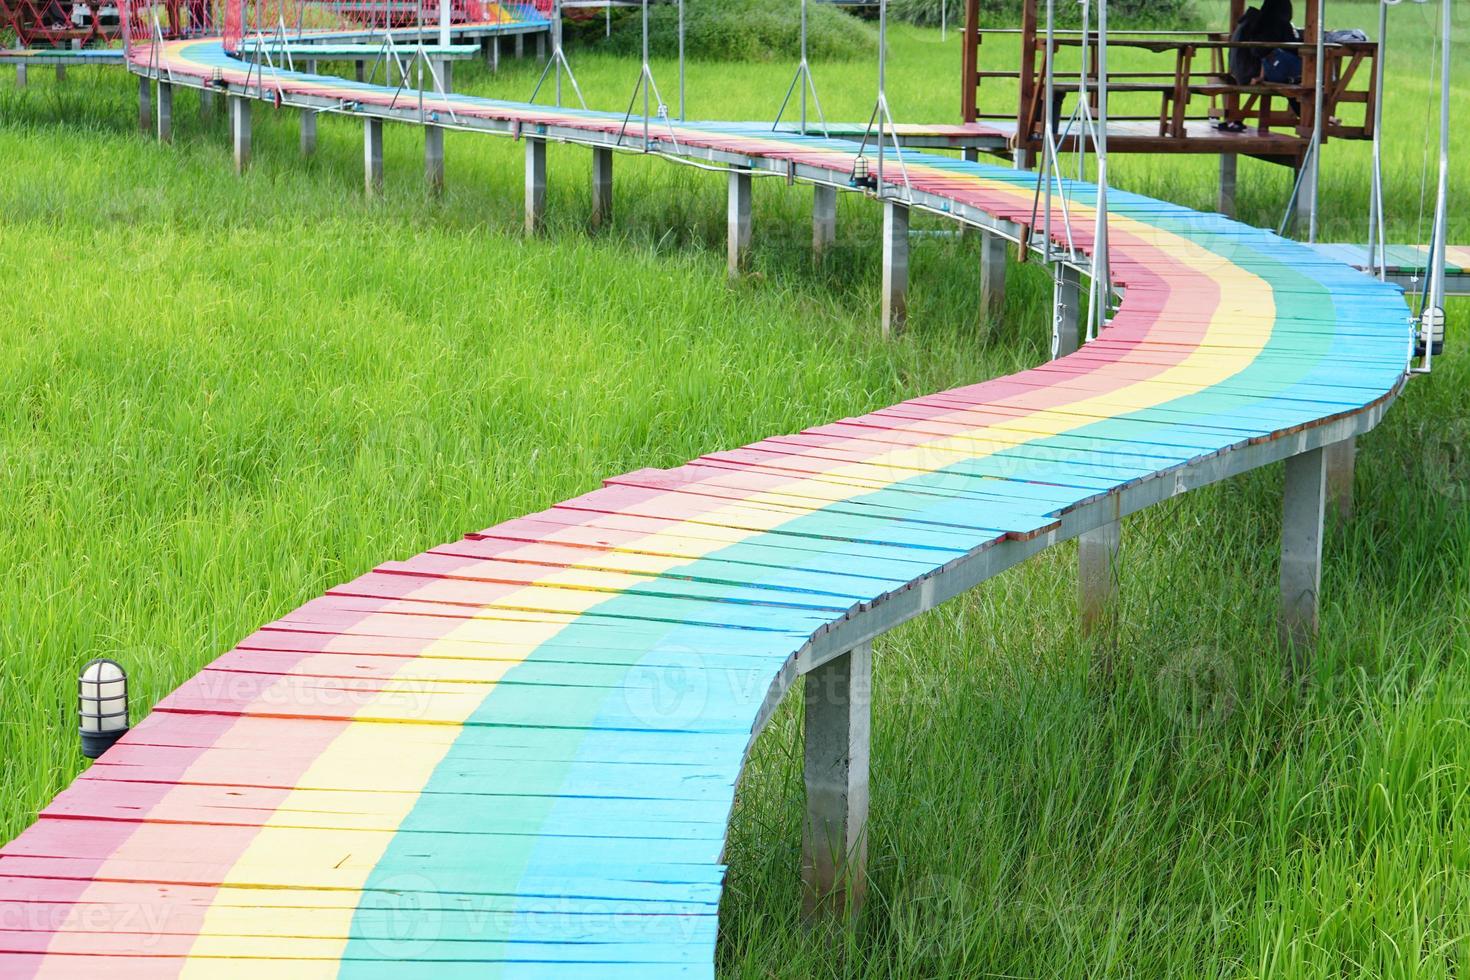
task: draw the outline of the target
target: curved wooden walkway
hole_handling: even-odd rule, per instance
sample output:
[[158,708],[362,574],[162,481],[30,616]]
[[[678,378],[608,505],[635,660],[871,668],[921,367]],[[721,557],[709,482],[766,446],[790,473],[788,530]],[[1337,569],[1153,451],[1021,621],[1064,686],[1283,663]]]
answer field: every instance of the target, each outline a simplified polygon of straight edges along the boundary
[[[1283,588],[1289,623],[1311,613],[1325,472],[1322,450],[1372,428],[1401,387],[1411,337],[1401,294],[1307,248],[1216,216],[1117,191],[1111,196],[1112,257],[1122,308],[1100,339],[1039,368],[709,455],[678,468],[614,476],[603,489],[371,571],[250,635],[164,701],[0,852],[0,973],[7,977],[103,976],[596,977],[712,976],[726,824],[749,742],[795,677],[816,671],[823,683],[808,686],[809,881],[859,866],[866,787],[864,675],[870,638],[1063,539],[1108,528],[1121,516],[1169,496],[1277,460],[1289,460]],[[455,125],[609,147],[620,118],[458,96],[399,106],[391,91],[323,76],[281,75],[244,91],[246,69],[211,42],[170,44],[155,63],[177,84],[199,84],[219,68],[234,95],[366,115]],[[687,123],[656,143],[658,153],[791,176],[846,187],[854,146],[740,125]],[[1032,222],[1032,174],[911,152],[912,204],[1015,238]],[[1088,187],[1075,186],[1074,229],[1088,229]]]

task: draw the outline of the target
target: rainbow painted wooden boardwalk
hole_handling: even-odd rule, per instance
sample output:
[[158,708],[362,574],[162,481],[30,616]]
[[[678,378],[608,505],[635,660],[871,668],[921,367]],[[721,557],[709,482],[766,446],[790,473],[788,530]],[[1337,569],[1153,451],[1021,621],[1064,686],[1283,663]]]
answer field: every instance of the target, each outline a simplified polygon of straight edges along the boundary
[[[1430,260],[1428,247],[1417,245],[1391,244],[1383,249],[1384,272],[1388,280],[1399,284],[1412,293],[1423,289]],[[1452,295],[1470,295],[1470,246],[1452,246],[1446,249],[1446,291]],[[1352,244],[1317,244],[1312,246],[1318,253],[1331,259],[1361,270],[1373,270],[1376,261],[1368,246]]]
[[[0,975],[9,976],[590,977],[712,976],[726,822],[751,735],[796,675],[1059,540],[1189,488],[1367,431],[1400,389],[1411,337],[1400,291],[1275,235],[1136,195],[1112,196],[1113,270],[1125,297],[1111,328],[1077,353],[1028,371],[707,456],[674,470],[633,472],[592,493],[374,570],[254,633],[169,697],[0,853]],[[763,167],[840,185],[853,165],[853,145],[739,126],[689,123],[659,137],[660,153]],[[916,203],[973,223],[1023,227],[1032,221],[1032,175],[920,153],[908,156]],[[607,146],[619,118],[457,96],[425,100],[437,119]],[[393,92],[326,76],[272,78],[262,95],[359,114],[394,116]],[[177,79],[246,75],[215,43],[169,45],[162,59]],[[1081,185],[1073,227],[1091,227]]]

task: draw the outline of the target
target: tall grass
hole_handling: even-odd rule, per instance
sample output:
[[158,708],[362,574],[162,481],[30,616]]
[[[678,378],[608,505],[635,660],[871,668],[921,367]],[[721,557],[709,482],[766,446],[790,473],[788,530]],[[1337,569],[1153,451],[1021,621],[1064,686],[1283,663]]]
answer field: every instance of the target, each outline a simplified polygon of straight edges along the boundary
[[[14,835],[76,771],[72,676],[89,656],[116,655],[133,671],[145,707],[253,628],[373,565],[591,488],[608,473],[659,465],[1040,361],[1049,284],[1034,266],[1013,266],[1006,310],[989,323],[976,318],[974,242],[932,236],[916,240],[912,331],[891,344],[876,338],[876,208],[844,198],[840,246],[826,268],[811,268],[805,192],[760,181],[752,276],[732,289],[723,282],[723,182],[661,161],[619,157],[614,229],[589,235],[586,154],[553,146],[547,233],[529,241],[519,236],[520,146],[452,133],[446,196],[424,195],[417,132],[389,128],[385,197],[361,199],[359,125],[323,117],[318,157],[297,159],[294,115],[257,107],[255,167],[242,181],[230,176],[222,122],[200,123],[181,95],[173,148],[134,135],[135,87],[118,74],[73,70],[64,86],[35,70],[29,90],[0,89],[0,248],[9,289],[0,329],[0,567],[0,839]],[[1190,494],[1127,521],[1122,614],[1106,673],[1073,628],[1073,548],[1059,547],[878,642],[869,906],[852,929],[810,934],[799,925],[800,699],[787,703],[757,745],[732,824],[719,966],[734,977],[1461,976],[1470,953],[1466,706],[1470,692],[1470,403],[1461,301],[1452,306],[1452,349],[1361,445],[1356,517],[1329,527],[1321,643],[1306,685],[1284,683],[1272,633],[1280,476],[1274,468]],[[1389,180],[1394,235],[1416,237],[1423,59],[1401,53],[1391,68]],[[900,119],[953,118],[956,45],[907,29],[895,36],[891,96]],[[691,117],[774,116],[784,65],[691,64]],[[1123,186],[1204,206],[1212,200],[1213,160],[1124,158],[1114,167]],[[1360,240],[1363,147],[1330,145],[1324,192],[1327,236]],[[830,117],[867,118],[873,73],[868,63],[824,62],[816,70]],[[622,108],[637,71],[624,59],[572,52],[584,88],[599,105]],[[1244,163],[1243,216],[1274,224],[1284,197],[1284,173]],[[457,73],[467,90],[525,96],[539,66]]]
[[[793,5],[787,0],[686,0],[682,14],[685,19],[685,51],[689,57],[725,61],[767,61],[800,57],[799,20],[793,16]],[[868,56],[876,51],[876,32],[857,18],[828,4],[816,3],[808,10],[808,50],[813,58],[853,59]],[[579,41],[622,56],[638,56],[642,49],[642,19],[638,10],[618,11],[606,24],[601,17],[587,20],[574,33]],[[650,48],[661,57],[677,57],[677,26],[681,11],[673,3],[651,7],[649,18]]]

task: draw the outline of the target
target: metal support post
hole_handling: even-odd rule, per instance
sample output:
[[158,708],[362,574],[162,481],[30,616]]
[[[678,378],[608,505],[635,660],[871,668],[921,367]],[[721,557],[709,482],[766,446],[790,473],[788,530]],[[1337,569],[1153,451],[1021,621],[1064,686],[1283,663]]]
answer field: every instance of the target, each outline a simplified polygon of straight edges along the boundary
[[981,304],[985,317],[989,319],[998,316],[1004,304],[1007,263],[1007,240],[998,234],[982,231],[981,246]]
[[[437,195],[443,192],[445,181],[445,128],[427,123],[424,128],[425,178],[430,193]],[[452,91],[452,63],[444,58],[431,62],[427,90],[432,92],[434,88],[433,78],[437,75],[445,95]]]
[[1338,520],[1344,523],[1352,518],[1354,503],[1354,484],[1356,453],[1356,438],[1348,438],[1326,447],[1327,489],[1329,503]]
[[752,178],[749,171],[732,169],[729,173],[728,183],[727,236],[727,264],[729,277],[734,280],[740,276],[748,257],[752,234]]
[[154,131],[153,119],[153,102],[151,78],[147,75],[138,75],[138,119],[140,130],[147,135]]
[[1056,335],[1056,356],[1060,357],[1074,352],[1080,347],[1082,324],[1082,299],[1083,295],[1080,272],[1069,266],[1061,265],[1058,270],[1058,276],[1054,284],[1054,311]]
[[382,191],[382,120],[370,117],[363,120],[363,190],[370,198]]
[[169,82],[160,78],[157,87],[157,137],[160,142],[171,143],[173,135],[172,130],[173,100],[174,86]]
[[[300,132],[300,151],[303,157],[313,156],[317,147],[318,125],[318,115],[316,111],[308,108],[301,111],[299,120]],[[317,62],[309,59],[305,64],[305,72],[314,75],[317,71]]]
[[594,227],[601,227],[610,222],[612,215],[613,193],[613,171],[614,153],[610,147],[593,147],[592,152],[592,193],[591,222]]
[[525,234],[534,235],[539,231],[544,218],[547,177],[546,140],[538,137],[526,137],[525,145]]
[[813,253],[815,261],[821,262],[828,250],[836,242],[837,189],[829,185],[813,184]]
[[856,916],[866,892],[866,827],[868,811],[871,710],[871,645],[865,643],[809,672],[804,679],[805,722],[804,775],[806,794],[802,866],[804,890],[803,912],[809,919],[819,916]]
[[1121,541],[1121,521],[1115,520],[1081,534],[1078,539],[1078,595],[1081,632],[1085,636],[1094,636],[1111,630],[1116,623],[1118,595],[1117,559]]
[[251,106],[248,98],[232,94],[228,99],[229,118],[233,148],[234,167],[237,174],[243,174],[249,166],[251,151]]
[[1220,156],[1219,169],[1219,183],[1217,205],[1217,211],[1224,216],[1233,218],[1236,214],[1236,195],[1238,160],[1238,154],[1227,153]]
[[1314,240],[1317,215],[1319,173],[1318,160],[1319,153],[1317,147],[1310,147],[1299,171],[1295,202],[1297,226],[1299,230],[1304,226],[1308,232],[1308,240]]
[[1285,476],[1280,571],[1281,604],[1278,634],[1283,650],[1291,656],[1293,667],[1300,671],[1317,636],[1324,514],[1327,482],[1325,449],[1317,448],[1285,460]]
[[425,180],[430,193],[438,195],[443,191],[445,182],[444,159],[444,128],[427,124],[424,128],[424,152]]
[[909,207],[893,198],[884,200],[882,275],[882,331],[885,338],[903,330],[906,321],[909,263]]

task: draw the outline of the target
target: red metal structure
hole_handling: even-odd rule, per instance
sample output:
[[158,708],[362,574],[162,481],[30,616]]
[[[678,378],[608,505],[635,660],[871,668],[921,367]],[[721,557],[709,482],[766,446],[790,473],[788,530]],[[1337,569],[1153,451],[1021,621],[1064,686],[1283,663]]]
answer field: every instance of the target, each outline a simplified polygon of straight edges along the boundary
[[[261,33],[269,36],[283,29],[290,36],[313,32],[352,31],[380,31],[421,26],[431,28],[439,23],[440,0],[225,0],[228,6],[223,16],[225,48],[233,51],[243,36]],[[454,25],[496,23],[546,16],[554,0],[536,0],[524,3],[509,3],[492,0],[449,0],[449,22]]]
[[223,9],[222,0],[51,0],[0,0],[0,38],[8,31],[14,40],[5,39],[5,45],[23,49],[97,47],[121,40],[129,30],[135,38],[151,37],[156,29],[169,39],[214,33],[217,17]]
[[121,31],[118,8],[115,3],[79,2],[72,0],[0,0],[0,33],[8,32],[14,35],[14,46],[20,48],[61,48],[94,44],[118,38]]

